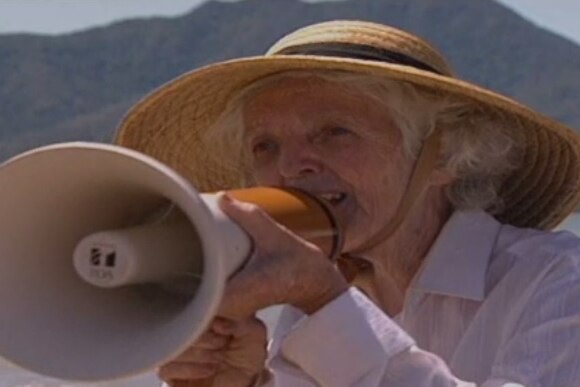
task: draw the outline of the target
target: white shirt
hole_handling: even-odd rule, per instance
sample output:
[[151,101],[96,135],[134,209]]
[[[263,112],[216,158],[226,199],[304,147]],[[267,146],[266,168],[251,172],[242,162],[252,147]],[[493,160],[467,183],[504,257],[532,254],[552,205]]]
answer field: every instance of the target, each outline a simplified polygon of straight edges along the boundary
[[269,365],[273,377],[265,385],[280,387],[323,386],[335,387],[350,386],[370,387],[375,386],[410,387],[433,386],[509,386],[580,387],[580,240],[568,232],[551,233],[502,225],[484,212],[457,212],[447,222],[412,283],[400,315],[391,320],[359,291],[351,289],[316,313],[307,317],[288,306],[283,312],[271,343]]

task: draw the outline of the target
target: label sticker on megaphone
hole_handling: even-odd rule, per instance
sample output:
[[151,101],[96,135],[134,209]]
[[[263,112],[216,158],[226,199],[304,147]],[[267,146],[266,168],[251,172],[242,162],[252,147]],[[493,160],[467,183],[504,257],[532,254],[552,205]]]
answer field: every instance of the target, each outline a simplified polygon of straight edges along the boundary
[[107,288],[133,284],[160,283],[168,284],[173,279],[185,273],[200,277],[202,258],[196,259],[202,252],[199,239],[193,230],[191,222],[173,206],[166,206],[165,214],[157,216],[143,224],[127,228],[107,230],[94,233],[83,238],[75,248],[73,258],[75,269],[84,280],[93,285]]
[[[0,213],[3,219],[9,219],[0,232],[0,254],[5,264],[0,273],[0,309],[16,323],[0,325],[0,355],[15,364],[38,373],[65,380],[100,381],[130,376],[151,370],[177,356],[202,334],[217,311],[227,279],[246,260],[251,248],[251,242],[245,232],[219,209],[217,194],[200,193],[171,168],[145,155],[117,146],[87,143],[68,143],[39,148],[12,159],[0,166]],[[275,188],[258,187],[228,191],[231,196],[260,206],[277,221],[304,238],[316,244],[333,260],[342,250],[342,235],[329,208],[317,199],[302,192]]]

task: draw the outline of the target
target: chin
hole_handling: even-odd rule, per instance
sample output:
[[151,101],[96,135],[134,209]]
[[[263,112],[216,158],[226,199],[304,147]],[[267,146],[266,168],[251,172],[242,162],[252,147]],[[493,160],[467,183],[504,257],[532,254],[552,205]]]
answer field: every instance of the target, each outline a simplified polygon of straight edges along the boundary
[[353,229],[353,228],[346,226],[343,231],[345,235],[344,242],[343,251],[348,252],[356,249],[357,247],[362,245],[368,237],[358,227]]
[[343,229],[344,235],[344,243],[343,250],[344,252],[355,251],[364,245],[379,232],[381,228],[376,224],[371,224],[362,220],[357,221],[351,218],[351,221],[346,223]]

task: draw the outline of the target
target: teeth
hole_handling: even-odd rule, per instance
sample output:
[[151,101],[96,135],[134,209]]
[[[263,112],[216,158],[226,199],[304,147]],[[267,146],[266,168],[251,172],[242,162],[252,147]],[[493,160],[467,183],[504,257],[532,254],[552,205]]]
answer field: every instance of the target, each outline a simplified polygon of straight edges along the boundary
[[342,193],[326,193],[322,194],[319,194],[318,196],[323,199],[329,201],[336,201],[341,200],[344,196],[344,194]]

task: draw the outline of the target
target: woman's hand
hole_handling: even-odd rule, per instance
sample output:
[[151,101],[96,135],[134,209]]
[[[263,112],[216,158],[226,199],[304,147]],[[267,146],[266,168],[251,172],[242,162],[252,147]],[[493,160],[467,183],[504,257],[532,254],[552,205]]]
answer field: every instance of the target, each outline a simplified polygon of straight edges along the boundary
[[253,241],[253,253],[244,267],[231,278],[228,282],[220,313],[221,315],[235,319],[252,315],[260,309],[277,304],[289,304],[301,309],[304,313],[312,314],[348,289],[347,282],[334,265],[318,247],[300,238],[284,227],[272,220],[270,216],[257,206],[230,198],[225,193],[220,203],[222,210],[248,233]]
[[161,367],[158,373],[160,378],[171,386],[203,387],[210,386],[233,387],[247,387],[252,386],[264,369],[267,355],[267,337],[266,328],[262,322],[255,317],[251,317],[241,321],[234,321],[217,317],[206,332],[196,343],[177,358]]
[[218,386],[244,387],[253,385],[264,369],[267,356],[266,343],[266,329],[261,321],[253,317],[258,310],[277,304],[290,304],[310,315],[344,292],[348,287],[346,280],[318,247],[300,238],[274,221],[259,207],[224,196],[220,203],[222,210],[242,227],[253,239],[253,253],[243,268],[228,281],[219,314],[205,334],[189,349],[176,359],[159,369],[159,376],[170,384],[176,381],[187,381],[183,386],[193,387]]

